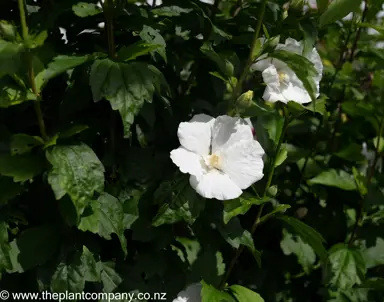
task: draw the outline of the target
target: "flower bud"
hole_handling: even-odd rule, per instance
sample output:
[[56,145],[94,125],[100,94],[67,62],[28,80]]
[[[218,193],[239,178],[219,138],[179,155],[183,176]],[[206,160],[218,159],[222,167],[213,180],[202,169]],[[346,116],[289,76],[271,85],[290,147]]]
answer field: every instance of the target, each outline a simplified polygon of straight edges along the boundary
[[253,102],[253,95],[254,95],[253,91],[249,90],[241,95],[236,101],[236,111],[240,113],[243,113],[252,106]]

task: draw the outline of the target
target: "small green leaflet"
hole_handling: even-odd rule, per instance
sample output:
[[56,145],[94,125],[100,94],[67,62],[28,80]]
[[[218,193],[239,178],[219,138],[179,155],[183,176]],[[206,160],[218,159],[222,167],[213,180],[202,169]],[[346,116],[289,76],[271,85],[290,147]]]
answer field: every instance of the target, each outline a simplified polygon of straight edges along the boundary
[[85,56],[73,56],[59,55],[53,59],[53,61],[48,64],[47,68],[43,70],[37,74],[35,80],[37,92],[40,93],[44,87],[49,81],[51,79],[63,73],[68,70],[72,69],[87,62],[88,61],[93,59],[93,56],[89,55]]
[[264,302],[264,299],[257,293],[247,288],[240,285],[233,285],[229,287],[229,289],[236,298],[237,302]]
[[29,180],[38,175],[42,172],[45,167],[45,163],[43,158],[37,155],[27,154],[17,155],[11,156],[13,155],[4,154],[6,155],[0,155],[0,175],[8,176],[13,178],[14,182],[23,182]]
[[156,227],[165,224],[171,224],[183,220],[190,224],[193,224],[197,218],[204,209],[205,205],[205,201],[195,192],[189,184],[188,178],[181,177],[174,180],[163,182],[156,191],[154,196],[157,203],[162,204],[157,214],[153,219],[152,225]]
[[238,218],[234,217],[226,224],[216,224],[218,230],[224,239],[233,247],[237,249],[242,245],[247,247],[254,257],[259,266],[261,266],[261,253],[255,248],[253,239],[251,233],[248,231],[243,229]]
[[158,48],[163,46],[159,44],[156,44],[148,43],[144,41],[139,41],[135,43],[128,46],[124,46],[118,51],[117,56],[118,56],[120,60],[127,62],[128,61],[133,60],[140,56],[146,55],[150,53]]
[[135,117],[139,112],[145,102],[151,102],[153,97],[154,92],[160,90],[160,84],[164,81],[161,72],[153,66],[138,62],[126,63],[118,63],[107,59],[97,60],[93,63],[91,70],[90,81],[94,102],[100,101],[104,97],[111,103],[112,109],[120,112],[124,127],[124,137],[127,138],[131,136],[130,128],[134,121]]
[[332,276],[330,282],[334,285],[342,289],[348,289],[352,288],[356,284],[361,284],[365,277],[366,269],[364,259],[360,251],[356,249],[350,248],[345,244],[341,243],[332,247],[329,252],[329,258],[331,265],[331,270]]
[[165,62],[167,62],[166,49],[166,43],[164,39],[159,32],[151,27],[144,25],[142,30],[140,34],[141,39],[149,44],[156,45],[160,45],[160,47],[156,47],[155,49],[151,51],[152,54],[156,52],[163,58]]
[[10,146],[11,150],[11,154],[14,155],[26,153],[30,152],[34,147],[39,146],[44,144],[44,142],[42,138],[36,136],[32,136],[25,134],[16,134],[12,136]]
[[320,174],[309,180],[308,179],[308,184],[312,185],[316,184],[335,187],[339,188],[343,190],[352,191],[357,189],[356,183],[355,182],[353,176],[342,170],[329,169],[331,170],[324,171],[320,173]]
[[311,246],[316,253],[320,258],[322,262],[325,262],[328,256],[325,248],[323,244],[325,241],[323,237],[314,229],[306,224],[295,218],[282,215],[280,215],[275,217],[283,221],[287,225],[296,233],[301,237],[302,241],[306,243]]
[[76,208],[79,216],[90,203],[95,192],[103,192],[104,186],[104,167],[96,155],[90,147],[83,143],[76,145],[60,146],[56,146],[46,151],[46,157],[51,164],[52,168],[48,176],[48,180],[55,194],[57,200],[61,199],[65,194],[69,195]]
[[283,228],[283,238],[280,245],[285,255],[289,255],[293,254],[297,256],[298,261],[303,268],[306,273],[309,273],[314,264],[316,260],[316,256],[311,246],[304,242],[302,240],[300,236],[294,236],[288,232]]
[[271,199],[269,198],[257,198],[254,196],[246,192],[245,192],[238,198],[224,201],[223,220],[226,225],[231,219],[232,218],[239,215],[243,215],[250,209],[252,205],[260,205],[269,201]]
[[[31,100],[36,100],[36,96],[30,91],[26,88],[19,85],[11,78],[7,76],[0,78],[0,108],[5,108],[16,105]],[[1,62],[0,65],[1,67]]]
[[93,16],[98,14],[102,12],[102,9],[95,4],[94,3],[80,2],[72,6],[72,9],[76,15],[80,17],[84,17]]
[[117,235],[120,241],[123,250],[126,256],[127,254],[127,243],[124,234],[125,229],[124,222],[124,212],[122,203],[118,199],[107,193],[103,193],[97,200],[92,200],[90,203],[90,208],[85,210],[80,220],[78,228],[83,231],[89,231],[99,235],[108,240],[112,240],[111,234],[113,233]]
[[202,280],[202,285],[203,285],[201,293],[202,302],[236,302],[236,301],[228,292],[222,291],[219,290],[203,281]]
[[165,7],[156,8],[151,10],[151,12],[155,15],[165,17],[172,17],[179,16],[184,13],[188,13],[192,11],[192,9],[188,9],[177,6],[163,6]]
[[20,43],[14,43],[2,40],[0,40],[0,79],[4,74],[12,75],[17,72],[22,65],[21,62],[21,54],[24,49],[23,45]]
[[343,18],[349,14],[350,12],[354,12],[358,10],[359,6],[360,6],[361,0],[335,0],[331,2],[331,3],[328,7],[320,17],[320,26],[323,26],[334,22]]
[[218,54],[213,48],[211,43],[210,42],[206,42],[201,46],[200,51],[205,55],[217,65],[221,73],[227,77],[231,77],[233,75],[234,71],[234,67],[232,63]]

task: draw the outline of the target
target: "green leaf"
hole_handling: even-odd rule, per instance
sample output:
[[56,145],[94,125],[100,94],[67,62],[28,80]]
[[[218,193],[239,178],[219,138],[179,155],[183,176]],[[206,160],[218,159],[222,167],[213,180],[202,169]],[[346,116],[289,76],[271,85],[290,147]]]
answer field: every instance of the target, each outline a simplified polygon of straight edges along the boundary
[[348,289],[352,288],[356,284],[361,284],[365,277],[366,269],[364,260],[362,255],[360,251],[355,249],[350,248],[345,244],[341,243],[332,247],[329,252],[329,259],[331,264],[331,268],[332,276],[330,282],[334,285],[342,289]]
[[157,44],[148,43],[144,41],[139,41],[135,43],[128,46],[124,46],[118,51],[117,55],[119,59],[126,62],[132,60],[133,60],[140,56],[146,55],[152,52],[160,47],[164,47],[164,46]]
[[103,292],[108,293],[112,293],[119,285],[123,280],[122,279],[116,272],[115,269],[115,263],[113,262],[101,262],[100,264],[101,276],[101,280],[103,284],[104,288],[103,287]]
[[14,42],[20,38],[17,32],[17,30],[15,26],[7,21],[1,20],[0,23],[0,36],[1,40],[3,37],[4,39],[9,41]]
[[78,228],[83,231],[89,231],[102,237],[108,240],[112,240],[111,234],[113,233],[117,235],[120,241],[123,250],[126,256],[127,254],[127,243],[124,234],[125,229],[124,222],[124,213],[122,204],[118,199],[107,193],[103,193],[97,200],[92,200],[90,204],[90,211],[85,210],[81,218]]
[[14,43],[2,40],[0,40],[0,79],[4,74],[12,75],[18,71],[21,66],[21,54],[25,47],[20,43]]
[[84,125],[78,124],[79,125],[75,125],[71,126],[65,130],[60,132],[57,137],[58,138],[62,139],[67,138],[69,138],[88,129],[89,127],[88,125]]
[[303,241],[300,236],[295,236],[289,233],[287,230],[283,229],[283,238],[280,245],[285,255],[289,255],[293,254],[297,256],[298,261],[303,268],[306,273],[310,272],[316,260],[316,255],[311,246],[304,242]]
[[101,281],[101,276],[100,265],[96,261],[93,254],[92,253],[86,246],[83,246],[83,251],[81,257],[81,259],[82,265],[84,269],[84,280],[90,282],[97,282]]
[[80,2],[72,6],[72,9],[76,15],[80,17],[84,17],[93,16],[101,13],[102,11],[102,9],[95,4],[94,3]]
[[274,165],[276,167],[280,166],[287,158],[288,156],[288,151],[283,147],[281,147],[277,156],[276,157]]
[[124,190],[119,193],[118,199],[122,202],[124,213],[124,222],[123,224],[126,229],[130,229],[132,225],[139,217],[139,202],[141,198],[144,191],[140,190],[134,190],[130,191],[126,190]]
[[217,65],[221,73],[229,78],[233,75],[234,71],[234,67],[232,63],[228,60],[217,53],[215,51],[212,46],[211,42],[206,42],[200,47],[200,51],[205,55]]
[[247,288],[240,285],[233,285],[229,287],[229,289],[235,297],[238,302],[264,302],[264,299],[257,293]]
[[340,188],[340,189],[349,191],[356,190],[357,188],[353,176],[346,172],[342,170],[339,170],[331,169],[320,173],[320,174],[315,177],[307,181],[311,185],[316,184],[328,186]]
[[156,227],[165,224],[172,224],[182,220],[186,221],[189,224],[193,224],[202,211],[204,210],[205,202],[190,185],[188,179],[183,176],[172,181],[167,181],[161,184],[155,193],[154,197],[156,202],[162,204],[157,214],[152,221],[152,225]]
[[348,161],[355,162],[361,161],[364,160],[364,156],[361,154],[362,150],[362,146],[360,144],[354,143],[352,143],[344,147],[339,151],[334,154],[336,156]]
[[[276,146],[281,136],[284,124],[284,117],[281,116],[278,112],[274,111],[274,112],[261,115],[258,119],[258,121],[267,132],[270,140],[271,140]],[[257,131],[257,128],[256,131],[257,135],[259,135]]]
[[39,47],[43,45],[48,36],[48,32],[46,31],[42,31],[36,34],[30,34],[25,42],[26,47],[32,49]]
[[384,252],[383,254],[384,246],[384,239],[380,237],[377,237],[374,245],[370,247],[363,250],[363,257],[366,264],[367,269],[370,269],[377,266],[384,265]]
[[67,71],[85,63],[93,59],[93,56],[73,56],[59,55],[53,59],[53,61],[48,64],[47,68],[43,70],[37,74],[35,79],[37,92],[40,93],[46,84],[52,79]]
[[16,134],[12,136],[10,146],[11,150],[11,154],[14,155],[26,153],[30,152],[34,147],[39,146],[44,144],[44,143],[43,139],[37,136],[32,136],[25,134]]
[[373,139],[373,143],[376,150],[378,150],[379,153],[382,153],[384,150],[384,137],[376,137]]
[[360,27],[371,28],[377,31],[382,35],[384,35],[384,26],[374,25],[376,24],[364,23],[359,23],[356,25]]
[[314,81],[314,77],[318,74],[316,70],[313,63],[305,57],[288,51],[282,50],[276,50],[268,55],[273,58],[275,58],[287,64],[292,70],[303,84],[305,88],[309,94],[313,102],[316,102],[316,91],[317,93],[316,85]]
[[58,249],[60,236],[57,229],[54,225],[43,225],[36,227],[30,228],[21,233],[19,237],[18,237],[10,243],[11,250],[10,251],[10,257],[12,265],[10,272],[17,272],[21,273],[44,263],[51,259]]
[[306,243],[312,247],[316,254],[320,257],[321,261],[325,262],[327,258],[327,252],[323,244],[325,241],[321,235],[314,229],[306,224],[295,218],[281,215],[276,217],[286,223],[290,227],[291,227],[294,232],[301,237],[302,241]]
[[189,13],[193,10],[192,9],[188,9],[177,6],[163,6],[163,7],[152,9],[151,12],[155,15],[165,17],[175,17],[185,13]]
[[151,52],[152,54],[155,52],[159,54],[164,60],[166,62],[167,62],[166,49],[166,43],[164,39],[158,31],[149,26],[145,25],[144,25],[142,30],[139,35],[142,40],[150,44],[159,46],[160,44],[160,47],[156,47],[156,49]]
[[253,239],[251,233],[248,231],[243,229],[238,218],[234,217],[236,218],[231,219],[227,224],[217,224],[217,228],[220,233],[227,242],[233,247],[237,249],[242,245],[246,246],[253,255],[259,266],[261,266],[261,253],[255,248]]
[[12,178],[8,177],[0,177],[0,193],[1,191],[0,198],[0,205],[4,204],[9,200],[10,200],[15,197],[21,193],[23,189],[22,185],[13,181]]
[[313,102],[309,103],[311,104],[305,105],[293,101],[289,101],[287,104],[289,110],[293,113],[300,113],[306,110],[307,111],[319,113],[319,114],[324,115],[326,112],[326,99],[323,97]]
[[10,257],[10,252],[11,248],[8,241],[8,225],[4,222],[0,222],[0,273],[4,270],[10,270],[12,267],[12,265]]
[[201,247],[200,243],[196,240],[192,240],[188,238],[180,237],[176,237],[175,240],[179,243],[181,244],[184,249],[184,250],[181,249],[173,245],[172,246],[172,250],[175,250],[180,258],[183,262],[188,261],[189,265],[193,265],[198,258],[199,253],[201,249]]
[[359,7],[361,3],[361,0],[334,0],[320,17],[320,25],[321,27],[328,24],[332,23],[343,18],[349,14],[349,13],[358,11]]
[[162,77],[160,71],[153,66],[144,63],[134,62],[128,64],[124,63],[117,63],[105,58],[104,60],[97,60],[93,63],[91,71],[90,80],[94,101],[96,102],[100,100],[104,97],[110,102],[113,110],[119,110],[123,122],[125,137],[130,137],[130,128],[134,121],[135,116],[137,115],[145,102],[151,102],[155,90],[159,90]]
[[63,293],[67,292],[72,293],[78,293],[84,291],[85,281],[84,274],[85,276],[85,270],[83,264],[81,260],[81,255],[78,251],[74,256],[64,262],[60,262],[56,268],[51,280],[51,288],[52,292]]
[[245,192],[238,198],[224,201],[223,221],[226,225],[233,217],[240,215],[244,215],[250,209],[252,205],[260,205],[269,201],[271,199],[267,198],[257,198],[250,194],[246,192]]
[[291,208],[291,206],[286,204],[280,204],[276,206],[275,206],[273,210],[267,214],[261,217],[259,221],[260,224],[264,222],[271,217],[279,213],[283,213],[286,212],[287,209]]
[[[34,94],[24,87],[20,87],[14,80],[9,77],[4,77],[0,79],[0,108],[5,108],[22,103],[26,101],[32,100],[36,100],[36,95]],[[1,77],[1,73],[0,76]]]
[[51,149],[46,151],[46,156],[52,167],[48,176],[48,181],[54,192],[57,200],[61,199],[66,194],[68,193],[75,206],[79,216],[90,203],[95,192],[103,192],[104,186],[104,167],[96,155],[90,147],[83,143],[78,145],[60,146],[56,146]]
[[228,293],[217,289],[211,285],[208,284],[203,281],[201,282],[203,286],[202,288],[201,295],[202,302],[236,302],[236,300]]
[[13,156],[7,154],[5,155],[0,155],[0,174],[6,176],[13,177],[14,182],[23,182],[29,180],[38,175],[43,171],[45,165],[44,161],[40,156],[28,154],[17,155]]

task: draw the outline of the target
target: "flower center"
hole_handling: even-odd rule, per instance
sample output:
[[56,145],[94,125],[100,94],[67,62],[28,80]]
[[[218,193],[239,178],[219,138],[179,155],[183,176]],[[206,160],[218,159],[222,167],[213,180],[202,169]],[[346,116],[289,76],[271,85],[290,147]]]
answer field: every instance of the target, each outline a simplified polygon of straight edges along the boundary
[[213,153],[215,154],[209,155],[205,158],[205,164],[211,169],[220,169],[221,167],[221,157],[217,153]]
[[278,75],[280,84],[284,84],[287,85],[289,81],[289,75],[287,73],[283,72],[278,72]]

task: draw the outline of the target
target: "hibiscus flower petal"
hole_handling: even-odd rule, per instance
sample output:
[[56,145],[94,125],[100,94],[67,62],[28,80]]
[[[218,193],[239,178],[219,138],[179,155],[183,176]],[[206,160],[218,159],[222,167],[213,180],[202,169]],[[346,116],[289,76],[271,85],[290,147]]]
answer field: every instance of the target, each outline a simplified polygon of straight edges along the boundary
[[175,165],[177,165],[182,173],[187,173],[192,175],[201,176],[205,170],[203,160],[201,156],[188,150],[183,147],[179,147],[178,149],[174,149],[170,154],[171,159]]
[[244,190],[259,180],[264,176],[263,171],[264,165],[262,157],[265,152],[257,140],[248,140],[239,142],[227,149],[223,150],[220,154],[221,158],[222,158],[221,169],[239,188]]
[[238,197],[242,194],[242,190],[224,173],[215,169],[208,172],[200,177],[192,176],[190,178],[190,182],[191,186],[195,189],[197,193],[201,195],[202,197],[210,199],[214,198],[220,200],[227,200],[234,199]]
[[279,92],[280,83],[279,80],[279,76],[276,67],[273,65],[270,66],[262,72],[262,76],[265,83],[271,89],[277,93]]
[[179,293],[178,292],[177,298],[172,301],[174,302],[196,302],[201,301],[201,296],[202,286],[200,283],[196,283],[189,286],[184,290]]
[[282,89],[281,93],[285,98],[288,101],[295,101],[295,102],[303,104],[311,102],[312,100],[309,94],[305,88],[301,85],[296,85],[296,86],[291,83],[290,82],[287,88]]
[[276,49],[283,50],[295,53],[301,55],[302,55],[304,47],[302,41],[299,42],[294,39],[290,38],[287,38],[285,42],[285,44],[278,44],[278,47],[277,45]]
[[208,155],[210,151],[211,139],[211,132],[212,125],[215,120],[213,117],[203,114],[198,114],[193,117],[189,122],[184,122],[180,123],[178,130],[178,137],[181,145],[186,149],[190,151],[198,154],[204,156]]
[[317,86],[317,93],[316,97],[318,97],[320,95],[319,90],[319,84],[322,78],[323,70],[323,65],[320,57],[315,47],[309,55],[308,59],[313,63],[318,74],[314,79]]
[[228,146],[230,146],[239,141],[247,139],[253,139],[252,129],[243,119],[235,117],[225,116],[218,116],[216,120],[213,125],[212,134],[212,154]]

